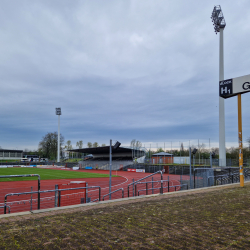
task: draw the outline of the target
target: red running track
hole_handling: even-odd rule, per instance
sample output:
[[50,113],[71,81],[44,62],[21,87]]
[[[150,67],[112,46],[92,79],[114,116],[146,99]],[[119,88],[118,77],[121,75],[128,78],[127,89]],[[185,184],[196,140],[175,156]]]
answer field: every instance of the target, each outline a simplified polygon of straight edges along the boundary
[[[86,181],[89,187],[92,186],[101,186],[101,200],[103,200],[103,196],[109,193],[109,178],[85,178],[73,179],[41,180],[41,191],[48,190],[54,190],[56,184],[67,184],[71,181]],[[119,175],[116,177],[112,177],[112,192],[123,187],[124,193],[124,197],[128,197],[128,184],[150,175],[150,173],[141,173],[122,171],[112,171],[112,175]],[[32,187],[33,191],[37,191],[37,181],[17,181],[13,182],[0,182],[0,207],[4,204],[4,197],[6,194],[13,193],[30,192]],[[32,194],[32,198],[30,194],[29,195],[11,196],[8,197],[7,202],[11,209],[11,213],[16,212],[35,210],[37,209],[37,194]],[[61,206],[80,204],[81,202],[81,198],[86,198],[84,194],[83,190],[77,190],[73,193],[61,195]],[[49,193],[41,193],[41,200],[40,209],[55,207],[55,192],[51,192]],[[172,175],[164,174],[163,177],[164,181],[169,179],[169,191],[171,192],[175,191],[175,186],[180,185],[180,175]],[[93,201],[99,198],[99,194],[98,189],[88,189],[88,197]],[[146,184],[137,184],[137,194],[142,195],[146,195]],[[154,190],[149,190],[147,194],[156,194],[160,192],[160,182],[158,182],[153,184]],[[108,174],[109,170],[77,170],[82,172],[101,173]],[[161,176],[157,174],[142,181],[143,182],[151,182],[153,176],[153,181],[159,181]],[[112,194],[112,199],[117,199],[122,198],[122,191],[120,190]],[[168,182],[163,182],[163,192],[168,192]],[[133,185],[131,185],[129,191],[131,197],[133,194]],[[152,183],[148,183],[148,189],[152,189]],[[4,213],[4,209],[0,208],[0,215]],[[176,187],[176,191],[181,190],[180,187]],[[105,200],[109,200],[109,196],[105,196]],[[186,175],[184,179],[189,179]],[[68,172],[73,170],[64,170]]]

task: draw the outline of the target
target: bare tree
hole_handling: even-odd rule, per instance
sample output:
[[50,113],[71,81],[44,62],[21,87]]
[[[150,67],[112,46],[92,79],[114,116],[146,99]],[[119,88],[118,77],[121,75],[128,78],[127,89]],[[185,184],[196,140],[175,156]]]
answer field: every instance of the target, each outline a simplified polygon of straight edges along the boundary
[[133,139],[130,144],[131,148],[134,148],[136,143],[136,141],[137,140]]
[[65,149],[70,150],[72,149],[71,141],[69,140],[66,142]]
[[76,147],[79,147],[77,148],[82,149],[83,145],[83,141],[81,139],[80,141],[76,143]]
[[[57,132],[53,132],[55,133],[47,133],[42,139],[39,143],[39,145],[38,149],[44,156],[45,157],[51,159],[56,159],[57,153],[57,148],[58,136]],[[64,138],[60,133],[60,148],[61,148],[64,142]]]

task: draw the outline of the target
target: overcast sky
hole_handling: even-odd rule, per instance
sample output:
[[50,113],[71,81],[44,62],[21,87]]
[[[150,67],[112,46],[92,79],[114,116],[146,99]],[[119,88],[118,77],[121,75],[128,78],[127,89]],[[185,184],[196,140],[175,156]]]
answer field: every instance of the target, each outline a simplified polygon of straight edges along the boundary
[[[209,0],[96,0],[92,1],[54,0],[5,1],[1,2],[0,17],[0,107],[0,144],[1,148],[37,149],[39,142],[46,133],[58,131],[58,118],[55,114],[55,107],[62,107],[61,132],[66,141],[71,140],[74,148],[77,141],[82,140],[85,147],[88,141],[109,144],[109,139],[118,140],[124,145],[128,145],[132,139],[140,140],[147,147],[165,146],[178,146],[180,142],[184,142],[184,147],[188,146],[190,139],[192,144],[198,143],[198,139],[207,145],[210,137],[211,146],[218,146],[219,130],[218,82],[219,78],[219,35],[214,33],[213,26],[210,18],[214,5],[220,4],[227,24],[224,33],[225,79],[246,75],[250,74],[250,18],[249,14],[250,0],[223,0],[216,2]],[[237,146],[237,97],[225,100],[226,134],[226,147]],[[249,104],[250,94],[242,95],[243,133],[244,142],[250,135],[250,119]]]

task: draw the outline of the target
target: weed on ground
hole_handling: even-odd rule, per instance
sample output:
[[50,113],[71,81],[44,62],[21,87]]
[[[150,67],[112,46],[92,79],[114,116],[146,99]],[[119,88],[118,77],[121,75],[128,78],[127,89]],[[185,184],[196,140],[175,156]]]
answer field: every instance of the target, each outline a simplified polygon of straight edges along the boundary
[[29,219],[16,220],[8,219],[0,220],[0,249],[250,249],[250,184],[242,188],[238,187],[193,194],[174,197],[158,196],[126,204],[109,204],[105,207],[96,206],[84,211],[69,212],[52,215],[32,215]]

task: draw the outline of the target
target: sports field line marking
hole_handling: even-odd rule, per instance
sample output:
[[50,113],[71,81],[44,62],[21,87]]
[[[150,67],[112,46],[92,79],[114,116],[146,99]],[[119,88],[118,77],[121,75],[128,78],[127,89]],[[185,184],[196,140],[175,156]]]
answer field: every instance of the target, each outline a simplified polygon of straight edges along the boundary
[[[120,176],[126,179],[127,180],[122,183],[112,186],[111,187],[111,188],[114,187],[121,185],[123,185],[129,181],[129,179],[127,177],[119,175]],[[98,190],[99,189],[96,189],[88,191],[88,193]],[[104,187],[101,189],[107,189],[110,187]]]

